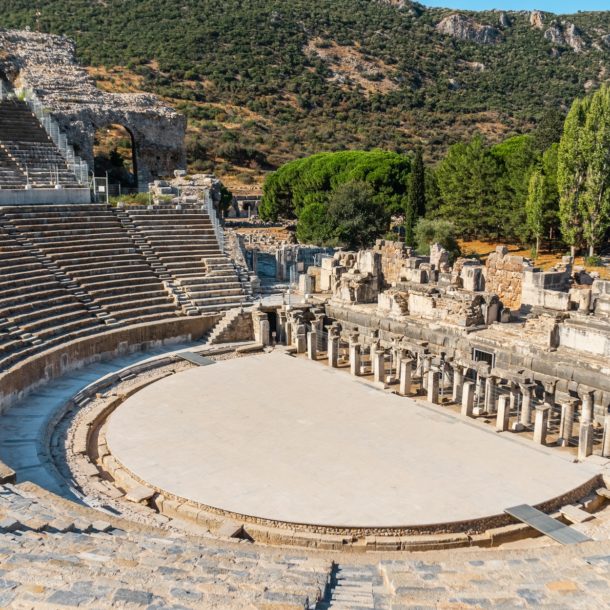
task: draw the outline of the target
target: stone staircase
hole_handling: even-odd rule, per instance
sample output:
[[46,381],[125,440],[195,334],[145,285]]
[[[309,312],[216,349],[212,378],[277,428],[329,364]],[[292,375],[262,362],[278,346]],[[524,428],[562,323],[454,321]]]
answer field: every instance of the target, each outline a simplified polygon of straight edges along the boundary
[[223,316],[209,332],[205,338],[205,344],[210,345],[215,344],[224,332],[228,330],[231,325],[242,313],[242,308],[234,308],[225,312]]
[[383,579],[374,565],[341,565],[334,564],[331,573],[330,582],[325,593],[324,599],[317,603],[316,610],[392,610],[391,595],[384,585]]

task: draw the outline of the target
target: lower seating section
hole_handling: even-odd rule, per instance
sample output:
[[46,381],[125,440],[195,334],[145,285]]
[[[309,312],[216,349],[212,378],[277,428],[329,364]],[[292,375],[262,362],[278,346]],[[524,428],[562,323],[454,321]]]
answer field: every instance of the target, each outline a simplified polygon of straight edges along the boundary
[[0,551],[4,557],[0,595],[0,607],[74,607],[220,608],[224,609],[261,608],[283,610],[313,608],[324,590],[330,573],[330,560],[276,554],[255,548],[245,542],[219,544],[214,541],[188,537],[127,522],[63,500],[32,485],[8,486],[0,487]]
[[167,280],[174,281],[178,291],[201,312],[225,309],[241,305],[246,299],[246,290],[232,261],[220,250],[211,221],[206,211],[197,205],[183,204],[178,208],[168,205],[151,208],[131,207],[118,212],[123,223]]
[[41,262],[41,258],[31,249],[21,244],[4,229],[0,227],[0,365],[3,369],[17,360],[53,345],[104,330],[105,326],[69,288],[69,282],[61,280]]
[[20,206],[6,207],[1,210],[3,223],[11,228],[13,235],[37,251],[47,262],[49,268],[63,275],[78,288],[77,294],[89,303],[89,308],[109,325],[138,323],[173,317],[182,313],[160,279],[131,238],[124,230],[111,208],[103,205],[86,205],[44,206]]
[[50,138],[43,127],[25,102],[15,99],[0,100],[0,185],[4,188],[23,188],[27,182],[34,188],[42,187],[46,188],[53,187],[58,184],[64,187],[79,187],[78,181],[71,171],[56,145]]

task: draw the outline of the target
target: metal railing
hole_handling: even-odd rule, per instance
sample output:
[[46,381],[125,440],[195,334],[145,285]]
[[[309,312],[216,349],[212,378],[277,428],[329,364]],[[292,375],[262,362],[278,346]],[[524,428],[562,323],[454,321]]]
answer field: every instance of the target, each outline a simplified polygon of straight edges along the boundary
[[52,118],[49,112],[31,89],[23,88],[16,91],[18,97],[26,102],[62,155],[70,172],[74,174],[78,183],[84,186],[88,185],[89,179],[89,168],[87,162],[83,160],[80,156],[76,155],[73,147],[68,143],[67,136],[61,130],[58,123]]
[[209,190],[205,190],[204,195],[205,209],[209,215],[219,247],[220,251],[224,253],[225,247],[224,231],[216,209],[213,204],[212,198]]

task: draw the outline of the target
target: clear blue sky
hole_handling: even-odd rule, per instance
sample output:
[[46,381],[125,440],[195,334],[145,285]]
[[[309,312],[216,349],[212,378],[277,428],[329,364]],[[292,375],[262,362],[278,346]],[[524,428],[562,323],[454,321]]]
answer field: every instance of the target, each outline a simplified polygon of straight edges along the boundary
[[610,10],[610,0],[497,0],[421,0],[424,5],[430,6],[476,10],[500,9],[503,10],[532,10],[536,9],[551,12],[562,14],[580,11]]

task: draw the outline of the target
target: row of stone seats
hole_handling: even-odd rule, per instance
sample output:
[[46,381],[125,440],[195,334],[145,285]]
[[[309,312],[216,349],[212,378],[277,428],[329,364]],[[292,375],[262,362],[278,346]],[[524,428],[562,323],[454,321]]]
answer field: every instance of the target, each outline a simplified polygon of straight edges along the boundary
[[127,324],[159,320],[180,315],[181,312],[158,276],[121,225],[111,209],[104,205],[92,204],[88,205],[45,206],[16,206],[2,208],[4,222],[10,225],[18,236],[29,243],[46,257],[51,265],[72,280],[81,290],[84,297],[107,318],[108,323]]
[[26,176],[9,156],[5,150],[0,145],[0,188],[7,189],[12,189],[23,188],[27,183]]
[[0,227],[0,364],[6,368],[16,361],[58,343],[67,341],[93,333],[103,331],[105,327],[94,313],[87,308],[41,261],[31,249],[22,245],[4,229]]
[[220,250],[212,223],[206,210],[192,204],[183,204],[178,208],[172,205],[156,206],[152,208],[130,207],[118,212],[125,226],[151,258],[156,261],[166,278],[174,281],[179,291],[202,312],[231,308],[242,304],[247,298],[246,291],[231,260]]
[[223,542],[180,535],[164,530],[142,526],[71,503],[29,484],[0,486],[0,552],[4,558],[0,590],[0,607],[83,607],[220,608],[227,609],[251,607],[282,610],[312,608],[323,593],[330,574],[330,561],[256,549],[247,542]]
[[15,99],[5,99],[0,101],[0,147],[2,151],[0,158],[0,168],[6,171],[0,175],[0,184],[5,188],[20,188],[28,182],[34,187],[53,187],[56,183],[68,188],[79,186],[75,176],[70,170],[64,158],[39,121],[25,102]]

